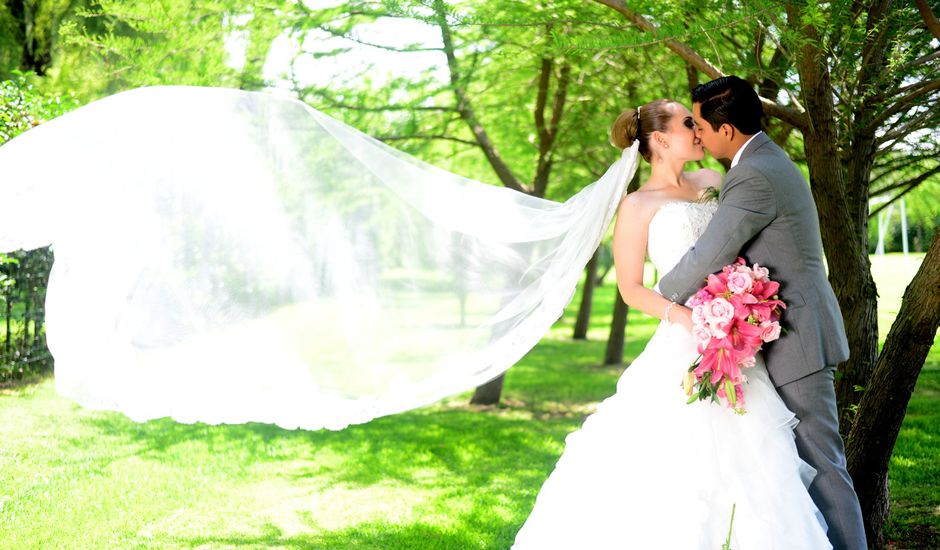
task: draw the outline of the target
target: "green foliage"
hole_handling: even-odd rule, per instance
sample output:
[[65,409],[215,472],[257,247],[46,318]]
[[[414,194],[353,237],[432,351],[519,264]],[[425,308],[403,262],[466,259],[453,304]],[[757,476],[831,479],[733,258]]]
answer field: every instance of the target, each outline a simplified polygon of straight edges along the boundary
[[78,102],[73,94],[60,95],[37,90],[31,81],[35,76],[27,73],[15,72],[11,80],[0,81],[0,144],[31,128],[77,107]]
[[225,36],[234,27],[230,16],[234,13],[235,2],[218,0],[196,3],[180,1],[150,2],[125,2],[114,0],[100,0],[76,11],[73,17],[63,23],[59,31],[61,46],[51,84],[60,88],[78,90],[81,97],[90,98],[138,86],[166,84],[233,86],[237,84],[237,71],[226,65]]

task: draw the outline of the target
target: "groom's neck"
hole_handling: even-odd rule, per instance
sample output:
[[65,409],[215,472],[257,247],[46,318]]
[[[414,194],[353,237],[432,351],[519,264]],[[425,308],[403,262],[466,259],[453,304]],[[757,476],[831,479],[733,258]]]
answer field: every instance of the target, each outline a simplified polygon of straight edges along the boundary
[[744,134],[740,132],[735,132],[734,137],[730,140],[727,152],[727,160],[730,162],[738,152],[753,136],[755,134]]

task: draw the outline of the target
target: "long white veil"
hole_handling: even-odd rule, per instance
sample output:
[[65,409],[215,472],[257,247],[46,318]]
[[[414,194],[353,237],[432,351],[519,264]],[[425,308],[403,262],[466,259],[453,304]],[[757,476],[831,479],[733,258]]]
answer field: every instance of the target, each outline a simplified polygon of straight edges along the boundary
[[484,383],[502,373],[537,343],[569,302],[584,267],[605,232],[638,162],[634,145],[602,177],[563,204],[472,181],[434,167],[387,146],[301,103],[263,94],[216,88],[152,87],[125,92],[100,100],[35,128],[0,148],[0,252],[52,245],[55,257],[46,300],[47,341],[54,357],[57,390],[87,407],[120,411],[137,420],[168,416],[182,422],[235,423],[254,421],[310,429],[336,429],[427,404]]

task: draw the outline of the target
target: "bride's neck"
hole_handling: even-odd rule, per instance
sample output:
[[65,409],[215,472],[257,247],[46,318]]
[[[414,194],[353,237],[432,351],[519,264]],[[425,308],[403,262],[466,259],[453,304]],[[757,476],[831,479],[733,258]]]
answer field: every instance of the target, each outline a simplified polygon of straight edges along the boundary
[[651,163],[651,174],[648,181],[655,184],[656,187],[672,187],[679,188],[683,187],[683,180],[682,175],[685,162],[677,160],[666,160],[660,158]]

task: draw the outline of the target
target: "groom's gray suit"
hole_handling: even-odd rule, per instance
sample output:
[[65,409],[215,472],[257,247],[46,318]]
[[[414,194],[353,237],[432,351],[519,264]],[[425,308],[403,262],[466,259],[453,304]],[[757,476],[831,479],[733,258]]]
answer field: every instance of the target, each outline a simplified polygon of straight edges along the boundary
[[795,165],[766,134],[760,133],[747,143],[736,165],[728,171],[719,194],[719,207],[700,239],[658,284],[663,295],[682,304],[702,286],[707,275],[719,271],[739,256],[768,268],[772,279],[780,283],[779,296],[788,304],[781,322],[788,331],[780,339],[765,346],[764,356],[768,372],[782,399],[800,421],[795,431],[799,455],[818,471],[809,491],[829,525],[829,538],[836,549],[862,549],[867,548],[858,500],[846,468],[843,443],[839,435],[833,381],[835,365],[846,360],[849,354],[842,315],[826,274],[817,211],[806,181]]

